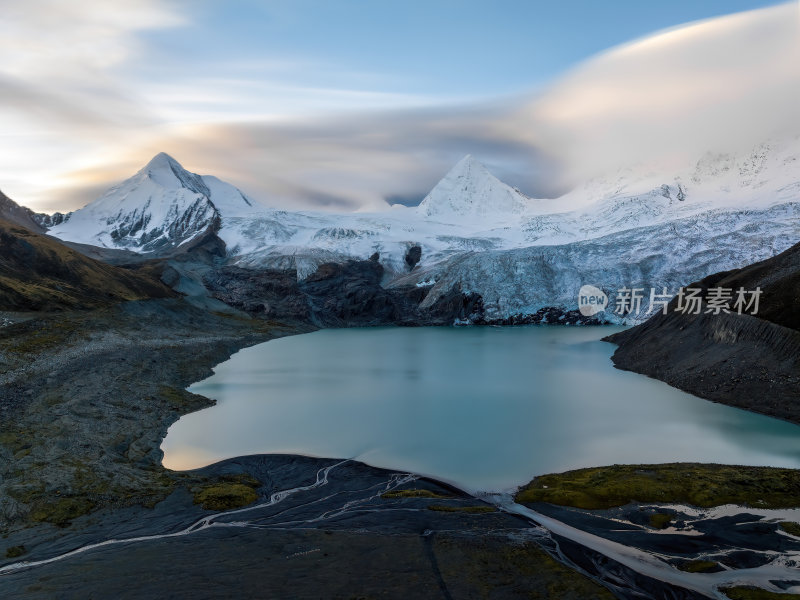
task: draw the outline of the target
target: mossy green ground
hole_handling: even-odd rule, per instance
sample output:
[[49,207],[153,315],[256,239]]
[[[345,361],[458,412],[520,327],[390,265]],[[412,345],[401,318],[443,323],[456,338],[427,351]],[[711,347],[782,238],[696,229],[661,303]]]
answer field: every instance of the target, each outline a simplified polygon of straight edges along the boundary
[[79,497],[69,497],[50,499],[45,500],[35,503],[30,515],[31,519],[36,522],[47,522],[62,527],[68,526],[72,520],[89,512],[94,508],[95,504],[93,501],[85,497],[77,496]]
[[36,354],[58,346],[63,346],[69,343],[73,337],[79,337],[79,322],[67,320],[63,321],[42,321],[28,327],[28,335],[18,340],[9,348],[12,352],[20,354]]
[[[3,267],[0,276],[0,304],[7,310],[61,310],[67,308],[87,309],[107,306],[119,301],[149,298],[169,298],[177,295],[161,282],[158,276],[115,266],[89,258],[53,239],[0,219],[0,244],[3,249]],[[46,336],[31,339],[25,352],[35,352],[50,346],[51,340]]]
[[[4,388],[0,402],[21,401],[20,408],[9,415],[0,432],[0,494],[9,498],[0,532],[47,522],[65,528],[79,517],[100,509],[156,505],[179,487],[212,485],[218,480],[164,470],[156,448],[168,425],[181,415],[209,406],[212,401],[185,391],[186,383],[200,379],[210,366],[230,356],[231,350],[272,336],[275,324],[211,316],[168,299],[85,311],[43,313],[0,329],[0,371],[24,383],[26,393],[20,396],[12,385]],[[95,359],[90,361],[73,350],[93,338]],[[220,337],[205,341],[208,330]],[[163,341],[155,350],[150,345],[154,339]],[[142,314],[150,315],[143,325]],[[249,491],[240,502],[252,497]],[[53,368],[62,370],[53,377]]]
[[673,515],[665,513],[655,513],[650,515],[649,520],[650,526],[657,529],[664,529],[668,527],[672,521],[674,517]]
[[[490,541],[472,540],[468,543],[458,539],[442,536],[434,541],[437,562],[448,589],[454,598],[477,598],[489,600],[506,596],[502,591],[515,590],[525,590],[525,597],[543,600],[612,600],[614,595],[600,585],[557,561],[533,542],[516,545],[491,543]],[[523,597],[520,592],[508,596]]]
[[6,549],[5,556],[7,558],[17,558],[22,556],[27,553],[25,546],[13,546]]
[[[412,488],[408,489],[392,490],[381,495],[381,498],[386,499],[420,498],[423,499],[452,499],[453,497],[439,492],[423,489]],[[466,505],[468,506],[453,504],[431,504],[427,506],[427,510],[442,512],[451,512],[472,513],[474,514],[496,512],[496,510],[493,506],[485,505]]]
[[690,573],[705,573],[720,570],[720,566],[718,562],[703,560],[693,560],[683,564],[678,567],[682,571]]
[[168,402],[170,406],[179,411],[184,412],[191,412],[203,408],[208,405],[206,399],[191,393],[186,390],[170,386],[163,385],[159,387],[159,397],[164,399]]
[[226,478],[210,485],[205,485],[194,490],[194,503],[201,505],[203,509],[217,511],[231,510],[249,505],[257,500],[256,489],[260,486],[260,482],[248,476],[235,476],[237,477]]
[[516,501],[522,503],[542,502],[585,509],[606,509],[634,502],[647,503],[680,503],[701,507],[710,507],[728,504],[734,504],[760,508],[783,508],[800,506],[800,471],[790,469],[687,463],[672,463],[656,465],[617,465],[606,467],[590,468],[537,477],[517,493]]
[[800,537],[800,524],[793,522],[783,522],[779,524],[780,529],[789,534]]

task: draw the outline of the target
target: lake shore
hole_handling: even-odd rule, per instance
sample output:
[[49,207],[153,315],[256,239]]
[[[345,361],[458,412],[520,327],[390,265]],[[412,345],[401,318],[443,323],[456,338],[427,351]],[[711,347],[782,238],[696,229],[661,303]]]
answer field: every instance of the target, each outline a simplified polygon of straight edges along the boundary
[[307,326],[252,321],[216,315],[192,308],[179,300],[129,302],[99,311],[36,316],[0,330],[0,414],[4,423],[0,447],[5,468],[0,486],[0,513],[4,534],[19,523],[32,522],[68,523],[71,518],[100,507],[159,502],[174,486],[173,478],[160,464],[162,455],[159,445],[169,425],[184,414],[212,404],[210,400],[184,391],[190,383],[209,374],[212,367],[243,347],[281,336],[310,330]]
[[[331,588],[338,595],[370,596],[392,588],[400,596],[476,597],[493,590],[496,597],[526,597],[535,592],[565,598],[607,598],[611,586],[618,598],[643,590],[648,597],[701,597],[694,593],[642,576],[593,552],[532,525],[530,520],[495,510],[487,503],[432,480],[413,478],[400,482],[396,474],[357,463],[274,455],[233,459],[193,472],[174,473],[161,467],[160,443],[169,425],[182,415],[210,405],[208,400],[183,389],[240,348],[280,336],[310,331],[309,326],[250,321],[189,309],[177,300],[122,304],[109,310],[32,319],[0,331],[3,430],[0,441],[4,470],[0,485],[1,569],[17,562],[43,560],[98,542],[155,535],[161,537],[92,550],[53,563],[0,575],[3,597],[47,598],[59,593],[136,596],[149,592],[196,598],[197,589],[215,590],[209,597],[237,590],[245,595],[278,594],[290,589],[302,596]],[[579,525],[590,517],[565,511],[558,517]],[[167,560],[171,565],[170,574],[143,582]],[[189,535],[176,535],[211,516],[215,527],[199,526]],[[391,488],[428,491],[382,498]],[[334,466],[333,475],[316,488],[320,470]],[[225,513],[240,505],[261,507],[246,513]],[[202,505],[208,499],[222,502],[213,510]],[[640,533],[650,541],[652,532],[645,527]],[[276,492],[281,502],[269,503]],[[230,525],[245,520],[246,526]]]
[[[234,482],[216,466],[193,472],[172,472],[162,467],[160,444],[167,430],[181,415],[212,405],[210,400],[184,391],[189,384],[210,375],[210,369],[241,348],[275,338],[313,330],[308,324],[267,322],[207,313],[175,299],[126,303],[99,311],[50,314],[8,315],[10,325],[0,329],[0,411],[2,415],[0,505],[0,588],[5,598],[84,594],[142,597],[145,578],[136,565],[152,576],[150,561],[160,562],[162,542],[130,544],[18,571],[8,565],[51,558],[108,539],[174,533],[240,499],[222,494],[223,505],[203,508],[204,493],[221,486],[242,486],[257,493],[261,502],[276,490],[306,486],[326,460],[297,457],[265,457],[250,463],[252,472]],[[229,528],[211,528],[192,537],[190,552],[177,537],[177,555],[172,557],[175,575],[151,579],[154,593],[193,598],[208,586],[206,571],[219,561],[244,577],[239,587],[272,585],[275,594],[306,585],[305,594],[318,593],[327,584],[305,578],[304,549],[292,553],[298,581],[290,584],[264,568],[264,562],[275,559],[275,568],[285,573],[283,546],[318,537],[317,545],[340,554],[342,564],[318,570],[324,581],[340,580],[343,594],[375,593],[379,589],[416,590],[425,597],[446,587],[443,578],[449,574],[451,587],[460,585],[460,569],[470,563],[475,573],[473,587],[486,576],[499,587],[511,585],[517,574],[500,557],[537,566],[521,590],[556,588],[575,598],[611,598],[604,587],[554,560],[543,549],[515,536],[526,522],[491,510],[487,515],[470,507],[486,505],[448,486],[430,483],[446,497],[437,504],[465,505],[468,510],[400,508],[396,504],[425,504],[425,499],[382,500],[384,512],[334,535],[312,530],[302,522],[264,538],[255,529],[228,538]],[[355,485],[386,475],[380,470],[354,462],[342,484]],[[93,565],[89,576],[76,575],[75,565],[98,556],[104,565]],[[260,548],[251,555],[261,559],[247,563],[239,548],[244,538]],[[459,530],[452,538],[440,539],[423,534],[427,531]],[[440,566],[433,546],[448,548]],[[122,550],[121,564],[106,560]],[[363,553],[375,557],[371,568],[364,562]],[[58,583],[39,584],[51,575]],[[139,557],[132,562],[126,551],[131,550]],[[227,584],[216,595],[231,593]],[[488,568],[481,557],[491,557]]]

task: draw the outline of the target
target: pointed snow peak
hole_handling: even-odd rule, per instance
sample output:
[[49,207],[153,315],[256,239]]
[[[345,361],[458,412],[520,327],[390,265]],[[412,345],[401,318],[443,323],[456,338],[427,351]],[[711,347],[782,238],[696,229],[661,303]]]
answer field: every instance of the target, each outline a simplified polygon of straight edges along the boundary
[[479,186],[501,186],[505,185],[493,175],[489,171],[483,163],[476,159],[469,153],[457,163],[445,176],[436,187],[445,186],[459,186],[464,189]]
[[467,176],[473,174],[487,175],[493,177],[484,165],[470,154],[467,154],[452,168],[448,175],[461,176]]
[[486,167],[471,155],[465,155],[445,176],[421,202],[418,209],[424,216],[446,219],[460,219],[471,217],[501,218],[509,213],[516,214],[524,212],[527,206],[527,198],[519,192],[499,180],[490,173]]
[[187,172],[178,161],[166,153],[160,152],[151,159],[140,171],[140,173],[145,173],[149,175],[154,175],[166,173],[167,174],[171,173],[174,174]]
[[175,159],[166,152],[160,152],[154,156],[151,160],[149,164],[152,164],[160,162],[178,163]]
[[172,157],[164,152],[160,152],[153,157],[145,166],[142,170],[147,172],[162,171],[186,170]]
[[204,177],[187,171],[173,158],[165,153],[159,153],[132,177],[111,188],[98,199],[72,214],[69,219],[50,229],[51,234],[66,240],[114,248],[124,248],[142,252],[158,251],[175,247],[207,231],[218,231],[223,219],[254,213],[259,209],[235,187],[212,176]]
[[168,189],[176,189],[185,188],[193,192],[209,197],[210,192],[201,177],[184,169],[181,164],[165,152],[159,152],[138,172],[137,177],[146,177],[161,186]]

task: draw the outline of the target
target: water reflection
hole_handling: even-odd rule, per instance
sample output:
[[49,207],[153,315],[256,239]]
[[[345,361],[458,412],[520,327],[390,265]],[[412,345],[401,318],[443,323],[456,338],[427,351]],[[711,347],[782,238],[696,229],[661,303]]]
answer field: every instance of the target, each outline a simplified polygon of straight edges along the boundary
[[800,467],[800,428],[784,422],[698,399],[649,378],[613,369],[609,359],[614,347],[599,340],[614,328],[518,327],[514,328],[396,328],[329,330],[272,341],[240,352],[216,368],[214,376],[191,387],[191,391],[217,399],[218,405],[183,418],[171,428],[163,445],[165,466],[177,469],[193,468],[224,458],[251,453],[284,452],[359,459],[372,464],[433,475],[470,489],[500,489],[524,483],[536,474],[586,466],[638,462],[693,461]]

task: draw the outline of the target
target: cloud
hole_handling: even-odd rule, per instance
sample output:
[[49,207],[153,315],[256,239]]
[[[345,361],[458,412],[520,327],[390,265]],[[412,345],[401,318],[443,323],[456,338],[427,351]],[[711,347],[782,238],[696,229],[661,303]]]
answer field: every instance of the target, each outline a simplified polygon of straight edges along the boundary
[[4,2],[0,30],[0,124],[4,144],[0,148],[0,186],[23,202],[41,210],[69,207],[58,196],[73,178],[71,173],[85,168],[122,140],[139,140],[143,130],[162,124],[156,114],[121,73],[124,66],[147,55],[147,47],[141,37],[142,32],[183,25],[186,21],[173,6],[157,0],[134,0],[116,3],[103,0],[83,0],[79,2],[64,2],[60,0],[32,0],[24,2]]
[[406,204],[422,197],[455,162],[469,152],[484,162],[497,176],[533,196],[552,197],[585,178],[642,161],[687,162],[710,150],[759,142],[771,135],[798,127],[800,17],[796,3],[694,23],[627,44],[589,60],[538,95],[473,102],[395,92],[387,77],[347,76],[345,64],[337,77],[322,77],[328,67],[279,57],[223,56],[216,63],[182,65],[173,57],[160,66],[150,35],[154,30],[180,27],[194,32],[188,5],[156,0],[130,2],[40,0],[11,4],[0,22],[0,117],[5,149],[0,149],[0,189],[38,210],[72,210],[92,200],[103,188],[131,175],[159,151],[167,151],[192,171],[218,175],[269,204],[283,207],[346,210],[383,208],[400,198]]
[[194,63],[177,72],[175,56],[161,65],[156,59],[160,52],[145,41],[153,29],[195,26],[184,14],[189,5],[155,0],[114,3],[97,0],[69,4],[55,0],[36,0],[11,6],[0,25],[0,51],[6,59],[0,66],[0,119],[7,150],[0,152],[5,169],[0,175],[0,187],[36,210],[71,210],[91,201],[100,189],[134,173],[156,152],[167,150],[192,170],[224,177],[267,202],[276,206],[333,209],[386,208],[386,196],[422,196],[454,162],[469,151],[502,166],[504,157],[528,155],[531,149],[494,136],[495,122],[509,109],[501,102],[483,106],[456,105],[440,97],[406,94],[379,89],[388,79],[329,66],[269,57],[224,57],[203,69]]
[[516,114],[516,121],[528,121],[527,130],[530,143],[549,147],[569,168],[573,181],[639,162],[655,161],[677,164],[713,150],[729,150],[750,145],[800,129],[800,4],[796,2],[707,20],[672,29],[617,48],[586,62]]
[[797,2],[693,23],[626,44],[588,60],[536,97],[510,98],[490,102],[398,110],[376,110],[316,119],[188,126],[184,142],[175,146],[176,155],[227,176],[261,197],[283,205],[315,206],[322,195],[341,199],[327,205],[378,208],[395,198],[421,198],[455,161],[468,152],[478,156],[501,178],[535,196],[553,198],[584,179],[647,161],[668,169],[686,167],[708,151],[747,149],[769,138],[800,130],[800,13]]
[[[250,194],[273,206],[349,210],[386,209],[391,198],[422,197],[461,157],[470,152],[487,163],[500,176],[532,190],[540,179],[532,166],[546,163],[535,148],[494,134],[509,111],[507,101],[479,105],[349,112],[325,117],[221,123],[182,124],[167,136],[156,136],[120,157],[120,167],[131,172],[157,151],[167,151],[194,172],[212,173],[237,185]],[[509,168],[526,164],[526,169]]]
[[37,78],[45,76],[61,80],[100,73],[128,60],[145,49],[137,34],[143,31],[180,26],[187,22],[173,5],[157,0],[127,0],[123,2],[109,2],[105,0],[82,0],[78,2],[65,2],[61,0],[29,0],[25,2],[4,2],[3,7],[3,18],[0,30],[0,52],[4,57],[0,70],[11,75]]

